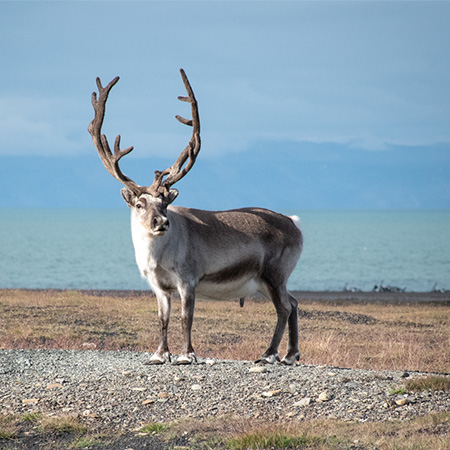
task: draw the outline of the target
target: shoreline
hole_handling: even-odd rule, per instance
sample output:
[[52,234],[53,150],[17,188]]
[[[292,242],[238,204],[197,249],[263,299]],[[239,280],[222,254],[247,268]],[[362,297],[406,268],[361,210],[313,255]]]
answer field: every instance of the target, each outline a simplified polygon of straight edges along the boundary
[[[450,305],[450,291],[442,292],[401,292],[347,291],[289,291],[293,296],[299,300],[301,305],[301,301],[341,304],[360,303],[399,304],[409,304],[434,303],[442,305]],[[98,297],[114,297],[118,298],[147,296],[153,294],[151,290],[117,290],[95,289],[56,289],[2,288],[0,291],[19,291],[42,292],[66,292],[71,291]],[[251,297],[259,301],[266,301],[261,297]]]

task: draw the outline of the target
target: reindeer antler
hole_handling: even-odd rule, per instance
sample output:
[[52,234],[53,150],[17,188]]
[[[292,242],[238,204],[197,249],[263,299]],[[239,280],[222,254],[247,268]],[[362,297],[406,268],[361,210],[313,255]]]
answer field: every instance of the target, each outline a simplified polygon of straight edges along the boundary
[[133,150],[132,146],[122,150],[120,148],[120,135],[116,136],[114,147],[114,154],[112,154],[108,141],[105,135],[101,133],[101,129],[105,115],[106,103],[109,93],[112,88],[118,81],[119,77],[114,78],[104,89],[98,76],[96,80],[99,93],[98,98],[95,91],[92,95],[92,103],[95,113],[94,118],[89,125],[88,130],[92,137],[94,144],[105,167],[111,175],[131,190],[136,196],[140,196],[146,189],[138,185],[132,180],[124,174],[122,172],[119,166],[119,160]]
[[105,167],[111,175],[126,186],[138,197],[144,193],[148,193],[155,197],[161,196],[168,197],[170,187],[186,175],[191,169],[200,150],[201,143],[200,138],[200,125],[197,102],[188,79],[183,69],[179,69],[187,92],[188,97],[177,97],[182,101],[191,103],[192,121],[177,115],[175,119],[184,124],[193,127],[193,132],[189,143],[172,166],[162,171],[155,171],[155,177],[151,186],[140,186],[124,174],[119,167],[119,160],[133,150],[133,146],[120,150],[120,134],[116,138],[114,148],[114,154],[112,153],[106,136],[100,133],[105,114],[106,104],[110,90],[118,82],[119,77],[114,78],[104,89],[98,77],[96,81],[99,93],[98,98],[95,91],[92,95],[92,103],[95,113],[94,118],[89,125],[88,130],[92,137],[94,144]]
[[[172,166],[162,171],[155,171],[155,178],[151,186],[148,188],[151,194],[156,196],[161,195],[167,195],[171,186],[173,185],[186,175],[191,169],[195,162],[201,146],[200,133],[200,124],[198,110],[198,104],[191,86],[187,77],[183,69],[180,69],[181,76],[187,92],[188,97],[179,96],[178,100],[191,103],[192,120],[186,119],[176,114],[176,119],[183,124],[193,127],[192,136],[189,143]],[[186,163],[188,157],[189,161]]]

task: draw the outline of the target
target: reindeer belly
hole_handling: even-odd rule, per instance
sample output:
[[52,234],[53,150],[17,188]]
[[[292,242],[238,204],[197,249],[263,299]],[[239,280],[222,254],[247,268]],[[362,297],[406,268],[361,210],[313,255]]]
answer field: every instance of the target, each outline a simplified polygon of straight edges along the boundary
[[200,278],[199,283],[196,289],[196,294],[201,297],[216,299],[226,299],[239,298],[251,295],[257,292],[266,293],[265,283],[260,279],[259,273],[260,263],[256,259],[243,260],[235,264],[220,268],[205,274]]
[[264,289],[259,280],[252,278],[243,278],[231,281],[225,281],[220,283],[209,281],[200,281],[196,289],[196,297],[207,299],[222,300],[226,300],[245,297],[253,294],[257,292],[260,292]]

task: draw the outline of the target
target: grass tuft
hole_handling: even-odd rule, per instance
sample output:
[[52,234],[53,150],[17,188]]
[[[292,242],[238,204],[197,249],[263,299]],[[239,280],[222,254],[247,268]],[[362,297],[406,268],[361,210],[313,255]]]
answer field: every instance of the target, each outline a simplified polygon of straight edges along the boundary
[[392,395],[400,395],[407,394],[408,391],[407,390],[405,387],[402,387],[398,388],[394,388],[389,391],[389,394]]
[[229,450],[239,450],[250,449],[254,450],[270,448],[281,448],[286,449],[304,447],[311,447],[322,441],[322,439],[306,435],[295,436],[282,431],[278,432],[266,432],[262,431],[258,432],[247,433],[241,436],[236,437],[229,440],[226,445]]
[[40,420],[41,420],[42,416],[40,413],[24,413],[22,417],[24,422],[36,423],[37,422]]
[[163,423],[151,423],[144,425],[140,430],[140,432],[150,434],[158,434],[168,430],[170,427],[170,425]]
[[427,377],[408,380],[405,383],[406,388],[410,391],[424,391],[428,390],[439,391],[450,391],[450,377],[440,376],[427,376]]
[[82,449],[86,448],[86,449],[97,446],[101,446],[102,445],[102,441],[101,441],[89,436],[83,436],[78,438],[68,446],[69,449]]
[[0,440],[8,440],[13,439],[17,437],[19,433],[19,429],[17,416],[11,415],[6,415],[0,414]]
[[71,433],[75,433],[82,434],[87,432],[87,428],[79,422],[78,418],[73,416],[59,416],[57,417],[47,417],[41,420],[40,427],[43,432]]

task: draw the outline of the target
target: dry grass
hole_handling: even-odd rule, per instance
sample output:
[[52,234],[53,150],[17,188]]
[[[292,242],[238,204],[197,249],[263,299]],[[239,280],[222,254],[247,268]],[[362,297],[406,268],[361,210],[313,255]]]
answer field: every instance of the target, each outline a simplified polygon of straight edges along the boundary
[[190,419],[174,424],[167,436],[168,440],[173,436],[186,434],[190,436],[195,436],[196,441],[206,444],[205,448],[251,449],[274,448],[299,448],[311,450],[333,450],[349,448],[388,450],[449,450],[448,437],[450,433],[450,413],[446,412],[404,421],[378,422],[347,422],[331,419],[319,419],[288,424],[277,422],[273,423],[249,421],[224,417],[199,421]]
[[450,380],[448,377],[442,376],[431,375],[426,377],[420,378],[415,378],[405,381],[405,388],[409,391],[423,391],[427,390],[440,391],[450,391]]
[[[355,368],[412,370],[434,372],[450,372],[450,308],[444,305],[422,304],[389,305],[383,304],[354,304],[334,305],[300,299],[300,346],[303,363]],[[142,350],[155,351],[158,339],[158,327],[156,298],[146,294],[125,297],[88,295],[75,291],[48,291],[0,290],[0,348],[58,348],[81,349],[85,348]],[[276,318],[274,308],[270,303],[249,299],[241,309],[237,301],[231,302],[197,301],[193,332],[194,346],[199,356],[250,360],[257,359],[265,349],[272,335]],[[174,299],[169,339],[172,353],[181,351],[180,302]],[[286,349],[286,338],[280,348],[280,353]]]
[[[197,419],[188,418],[172,424],[150,424],[143,429],[146,435],[156,435],[170,446],[182,435],[188,439],[190,449],[227,449],[298,448],[313,450],[332,450],[356,448],[363,450],[449,450],[448,437],[450,433],[450,411],[402,421],[378,422],[349,422],[332,419],[319,419],[294,423],[274,422],[270,423],[231,417],[221,417]],[[75,417],[67,416],[37,417],[30,418],[23,415],[0,415],[0,448],[20,448],[109,448],[116,442],[115,448],[129,448],[120,445],[121,437],[116,431],[104,429],[100,435],[97,430],[85,428]],[[140,437],[141,441],[135,439],[134,444],[139,447],[137,442],[148,445],[147,437]],[[15,446],[23,441],[34,445],[29,447]],[[41,446],[35,446],[36,442],[40,442]],[[136,436],[135,431],[130,436]]]
[[42,431],[47,433],[51,432],[60,433],[76,433],[81,434],[86,433],[87,429],[85,425],[81,424],[77,416],[67,415],[61,415],[55,416],[45,417],[40,419],[40,427]]

